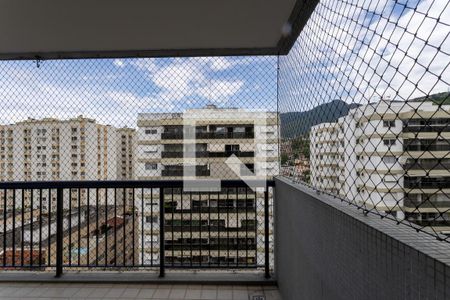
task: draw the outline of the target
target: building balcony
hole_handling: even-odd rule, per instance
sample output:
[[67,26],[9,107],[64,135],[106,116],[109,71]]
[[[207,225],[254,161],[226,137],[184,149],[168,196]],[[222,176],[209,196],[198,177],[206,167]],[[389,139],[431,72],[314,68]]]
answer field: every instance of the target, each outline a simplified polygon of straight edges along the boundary
[[205,157],[209,157],[209,153],[206,151],[187,152],[179,151],[164,151],[162,152],[161,153],[161,157],[164,158],[182,158],[187,157],[191,158],[198,157],[198,158]]
[[405,176],[404,180],[404,184],[405,188],[412,189],[446,189],[450,188],[450,177],[435,177],[437,178],[429,177],[407,177]]
[[450,161],[449,161],[445,159],[439,160],[435,159],[437,160],[429,159],[431,160],[417,161],[410,161],[405,164],[404,167],[407,170],[449,170],[450,168]]
[[160,154],[162,158],[185,158],[183,157],[192,158],[206,158],[210,157],[211,158],[215,157],[219,158],[222,157],[227,158],[231,156],[232,155],[234,155],[238,157],[254,157],[255,153],[252,151],[226,151],[222,152],[202,151],[193,152],[173,151],[164,151]]
[[442,145],[428,144],[430,145],[421,144],[423,145],[404,145],[403,149],[405,150],[403,151],[418,151],[422,152],[429,151],[450,151],[450,144]]
[[[194,135],[196,139],[253,139],[255,135],[254,136],[254,132],[198,132]],[[161,135],[161,139],[165,140],[174,139],[183,139],[184,135],[182,132],[178,132],[174,133],[170,132],[163,132]]]
[[403,132],[413,132],[417,133],[422,132],[450,132],[450,127],[447,123],[447,125],[432,125],[412,126],[407,126],[403,127]]
[[[163,169],[161,173],[163,177],[180,177],[184,176],[184,170],[182,169]],[[195,172],[195,176],[210,176],[210,170],[201,168],[203,169],[196,169]]]

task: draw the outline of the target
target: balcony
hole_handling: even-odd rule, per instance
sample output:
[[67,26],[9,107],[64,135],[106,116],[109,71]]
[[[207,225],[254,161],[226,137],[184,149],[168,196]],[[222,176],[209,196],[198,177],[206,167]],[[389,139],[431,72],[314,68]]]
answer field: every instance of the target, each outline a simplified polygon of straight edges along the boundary
[[405,145],[404,147],[404,151],[449,151],[450,149],[450,144],[439,145],[433,144],[425,145],[427,144],[423,144],[421,145]]
[[443,208],[442,211],[447,211],[450,207],[450,200],[444,201],[437,201],[431,198],[430,196],[430,200],[418,201],[414,199],[408,199],[408,198],[404,200],[404,206],[409,208],[418,209],[436,209]]
[[[176,177],[180,177],[184,176],[184,172],[183,168],[168,168],[170,169],[166,169],[162,170],[162,176],[165,177],[172,177],[170,176]],[[195,176],[210,176],[210,170],[203,168],[196,168],[195,171]]]
[[[449,165],[450,83],[450,5],[440,0],[402,1],[267,0],[263,1],[89,1],[65,2],[44,0],[44,4],[37,1],[5,1],[1,4],[0,57],[0,157],[7,158],[0,170],[0,298],[68,298],[241,299],[250,300],[301,299],[450,299],[450,254]],[[198,165],[185,172],[183,158],[199,158]],[[183,132],[185,120],[192,126],[197,145]],[[44,164],[45,159],[57,155],[58,164]],[[38,137],[50,131],[52,140]]]
[[170,139],[168,140],[175,139],[183,139],[183,135],[184,136],[182,132],[163,132],[161,135],[161,139],[165,140]]
[[209,153],[206,151],[187,152],[179,151],[165,151],[161,152],[161,157],[164,158],[185,158],[183,157],[196,158],[209,157]]
[[204,151],[189,152],[177,151],[163,151],[161,154],[162,158],[185,158],[183,157],[192,158],[202,158],[215,157],[219,158],[222,157],[227,158],[231,156],[232,155],[234,155],[238,157],[254,157],[254,152],[252,151],[226,151],[222,152]]
[[406,177],[405,176],[404,181],[405,188],[414,189],[446,189],[450,188],[450,178],[448,177],[439,177],[435,178],[425,177]]
[[447,159],[432,159],[428,160],[412,161],[407,161],[407,163],[403,167],[407,170],[449,170],[450,168],[450,161]]
[[[0,183],[0,190],[13,191],[11,202],[22,202],[19,191],[33,191],[38,197],[29,199],[34,204],[40,204],[40,191],[54,190],[57,196],[56,207],[44,212],[42,206],[36,205],[27,219],[19,218],[26,212],[14,208],[6,214],[1,241],[6,241],[6,253],[0,260],[3,270],[2,275],[5,280],[49,278],[50,272],[56,272],[59,281],[70,282],[81,280],[104,282],[97,292],[86,287],[90,292],[107,293],[110,289],[122,293],[127,292],[105,282],[121,280],[119,275],[95,275],[107,268],[111,271],[126,268],[127,278],[134,283],[146,283],[144,288],[130,286],[128,291],[146,292],[164,293],[152,284],[163,279],[153,279],[152,274],[163,276],[169,280],[188,280],[176,270],[212,270],[217,274],[228,269],[241,272],[253,271],[251,278],[268,271],[271,276],[273,266],[277,266],[275,275],[284,296],[289,298],[302,294],[312,296],[322,290],[313,286],[318,277],[327,287],[325,298],[333,297],[333,286],[337,285],[334,275],[329,278],[323,273],[314,273],[315,266],[329,266],[334,261],[351,261],[358,257],[362,264],[348,264],[335,270],[341,277],[353,279],[352,283],[368,288],[374,280],[381,282],[387,280],[381,263],[373,263],[373,257],[367,253],[403,247],[402,257],[411,263],[406,265],[398,259],[393,261],[401,276],[415,276],[415,271],[405,268],[423,266],[426,262],[417,261],[414,257],[427,254],[432,261],[436,254],[429,253],[429,245],[441,243],[426,234],[400,228],[395,222],[361,214],[358,209],[336,201],[286,179],[281,178],[267,184],[272,188],[271,192],[256,196],[258,205],[237,208],[230,206],[214,210],[208,207],[178,210],[182,202],[173,202],[174,196],[184,199],[202,198],[197,192],[181,192],[183,181],[74,182],[30,183]],[[235,203],[236,199],[232,194],[245,187],[245,183],[237,181],[222,181],[224,189],[219,192],[224,202]],[[152,194],[158,204],[150,209],[160,217],[143,231],[144,217],[149,211],[143,199],[147,199]],[[227,274],[218,275],[190,275],[190,282],[207,281],[213,283],[227,279]],[[257,218],[240,226],[228,227],[224,220],[237,215]],[[86,196],[88,206],[80,207],[77,202],[64,201],[70,192]],[[445,221],[427,219],[416,222],[429,226],[442,225]],[[356,274],[370,268],[366,275],[373,277],[368,282]],[[245,291],[274,291],[271,287],[261,288],[253,286]],[[270,207],[272,192],[276,199],[274,212]],[[207,221],[222,216],[224,221],[208,224]],[[364,255],[351,252],[357,245],[361,247]],[[144,243],[146,233],[158,238]],[[366,243],[360,244],[360,234],[367,237]],[[263,213],[260,218],[250,214],[255,211]],[[418,248],[414,241],[427,241]],[[275,246],[275,261],[271,263],[272,251]],[[134,195],[138,201],[129,201],[128,195]],[[141,260],[147,256],[155,256],[151,261]],[[81,279],[77,273],[89,270]],[[199,222],[199,215],[205,215],[205,221]],[[382,294],[388,296],[392,291],[382,290]],[[181,222],[174,219],[174,214],[185,221]],[[233,274],[245,282],[249,279]],[[74,295],[83,291],[73,288]],[[53,292],[63,293],[51,286]],[[15,289],[16,295],[26,297]],[[388,256],[379,259],[392,261]],[[314,266],[306,262],[315,261]],[[326,247],[319,246],[326,241]],[[21,271],[11,273],[5,270]],[[31,269],[34,275],[27,275]],[[329,251],[330,246],[337,251]],[[216,293],[222,289],[215,287]],[[8,291],[0,289],[1,294]],[[298,250],[292,253],[292,247]],[[187,234],[181,239],[180,234]]]

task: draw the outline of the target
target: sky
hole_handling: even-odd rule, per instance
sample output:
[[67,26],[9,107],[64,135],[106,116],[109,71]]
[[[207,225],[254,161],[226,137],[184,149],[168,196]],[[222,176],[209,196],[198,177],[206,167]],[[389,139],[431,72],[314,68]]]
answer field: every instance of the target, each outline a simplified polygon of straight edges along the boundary
[[434,0],[381,0],[375,1],[353,0],[344,1],[322,0],[288,56],[280,58],[280,111],[303,111],[337,98],[346,102],[365,104],[378,101],[382,98],[388,98],[403,101],[438,92],[448,91],[450,86],[450,5],[448,1]]
[[181,112],[189,108],[199,108],[211,103],[223,107],[276,110],[278,98],[281,112],[308,110],[315,106],[336,99],[363,104],[376,101],[383,97],[399,100],[404,100],[450,89],[450,3],[442,0],[350,0],[344,1],[322,0],[311,17],[289,55],[280,57],[280,79],[277,87],[277,57],[247,57],[128,59],[106,59],[42,61],[39,66],[34,61],[0,61],[0,124],[7,124],[29,118],[55,117],[65,119],[81,115],[96,119],[99,123],[117,126],[136,127],[137,114],[147,112]]
[[275,57],[204,57],[202,58],[160,58],[72,60],[57,60],[41,61],[38,66],[35,61],[14,61],[0,62],[0,123],[7,124],[30,118],[54,117],[64,119],[82,115],[95,119],[102,124],[108,124],[120,127],[136,127],[137,113],[160,112],[181,112],[189,108],[199,108],[211,103],[221,107],[236,107],[253,109],[276,110],[276,83],[277,61]]

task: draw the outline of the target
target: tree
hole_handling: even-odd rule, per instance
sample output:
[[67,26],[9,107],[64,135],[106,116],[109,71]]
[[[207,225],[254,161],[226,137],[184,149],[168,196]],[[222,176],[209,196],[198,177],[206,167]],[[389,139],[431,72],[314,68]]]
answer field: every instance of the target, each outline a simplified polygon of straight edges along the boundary
[[309,136],[308,135],[304,136],[300,136],[292,140],[292,147],[295,159],[296,158],[300,157],[298,156],[303,156],[309,159],[310,153],[310,143]]

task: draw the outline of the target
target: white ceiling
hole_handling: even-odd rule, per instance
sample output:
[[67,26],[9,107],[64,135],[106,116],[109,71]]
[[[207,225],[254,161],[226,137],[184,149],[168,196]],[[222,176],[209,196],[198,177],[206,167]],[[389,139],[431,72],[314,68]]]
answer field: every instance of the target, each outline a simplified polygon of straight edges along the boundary
[[263,54],[276,54],[278,44],[282,36],[282,28],[291,15],[297,0],[0,0],[0,59],[32,58],[38,56],[42,58],[77,57],[161,56],[184,55],[217,55],[258,53]]

